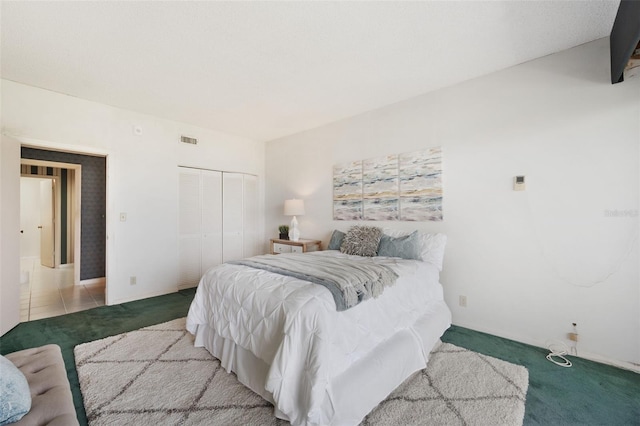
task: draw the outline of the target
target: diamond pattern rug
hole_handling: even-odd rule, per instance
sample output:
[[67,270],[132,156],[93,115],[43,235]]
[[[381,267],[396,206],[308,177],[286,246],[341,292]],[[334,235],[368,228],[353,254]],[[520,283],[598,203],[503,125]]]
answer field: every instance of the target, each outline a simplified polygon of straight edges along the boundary
[[[178,425],[284,425],[288,423],[274,417],[272,405],[238,382],[235,375],[227,373],[206,349],[193,347],[193,338],[185,329],[185,318],[75,346],[76,365],[89,425]],[[524,417],[525,398],[528,386],[528,373],[526,368],[480,354],[443,342],[432,354],[427,368],[411,376],[363,420],[362,425],[521,425]]]

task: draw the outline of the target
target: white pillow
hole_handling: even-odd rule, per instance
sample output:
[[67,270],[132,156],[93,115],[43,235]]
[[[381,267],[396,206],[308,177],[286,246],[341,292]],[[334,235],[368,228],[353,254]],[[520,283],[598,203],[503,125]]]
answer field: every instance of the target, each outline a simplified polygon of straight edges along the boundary
[[[418,231],[419,245],[419,260],[432,264],[437,267],[439,271],[442,271],[445,247],[447,241],[447,237],[445,234],[437,233],[433,234],[422,231]],[[404,231],[386,228],[382,230],[384,234],[393,237],[399,237],[411,234],[414,231]]]

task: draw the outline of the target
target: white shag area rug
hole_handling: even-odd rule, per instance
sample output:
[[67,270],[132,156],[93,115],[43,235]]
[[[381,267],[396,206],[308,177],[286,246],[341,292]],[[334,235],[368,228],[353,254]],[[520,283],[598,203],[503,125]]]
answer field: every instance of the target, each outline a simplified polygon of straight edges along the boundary
[[[206,349],[193,347],[193,336],[185,330],[185,318],[75,346],[75,360],[89,425],[196,425],[284,425],[288,423],[274,417],[272,405],[238,382],[234,374],[228,374]],[[521,425],[524,417],[526,392],[528,387],[528,372],[525,367],[512,364],[443,342],[431,355],[427,368],[414,374],[382,402],[363,420],[362,425]]]

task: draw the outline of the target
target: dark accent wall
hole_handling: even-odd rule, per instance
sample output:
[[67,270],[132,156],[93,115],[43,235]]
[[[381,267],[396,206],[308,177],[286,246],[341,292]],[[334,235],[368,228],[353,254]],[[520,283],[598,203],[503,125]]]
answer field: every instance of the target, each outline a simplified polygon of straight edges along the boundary
[[21,151],[21,158],[77,164],[82,165],[81,184],[81,251],[80,280],[105,277],[106,237],[106,158],[102,157],[45,150],[23,147]]
[[60,189],[61,199],[60,206],[61,210],[60,215],[60,220],[61,226],[60,233],[61,237],[60,246],[61,253],[60,260],[60,264],[67,264],[67,255],[68,243],[67,236],[68,228],[67,224],[68,220],[68,213],[67,209],[68,197],[68,183],[67,179],[68,169],[60,169]]

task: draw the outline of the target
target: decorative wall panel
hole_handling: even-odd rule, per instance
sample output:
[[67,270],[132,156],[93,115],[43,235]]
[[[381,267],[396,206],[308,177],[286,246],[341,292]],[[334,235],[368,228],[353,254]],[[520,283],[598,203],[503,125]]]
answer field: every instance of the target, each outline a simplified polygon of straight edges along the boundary
[[341,164],[334,166],[333,172],[333,185],[334,191],[333,195],[334,215],[334,220],[361,220],[363,212],[362,205],[363,205],[362,190],[363,185],[362,176],[362,161]]
[[371,159],[363,161],[363,220],[398,220],[398,156],[396,155],[390,155],[384,157]]
[[399,171],[400,219],[406,221],[439,221],[443,220],[442,209],[442,155],[440,147],[399,155]]

